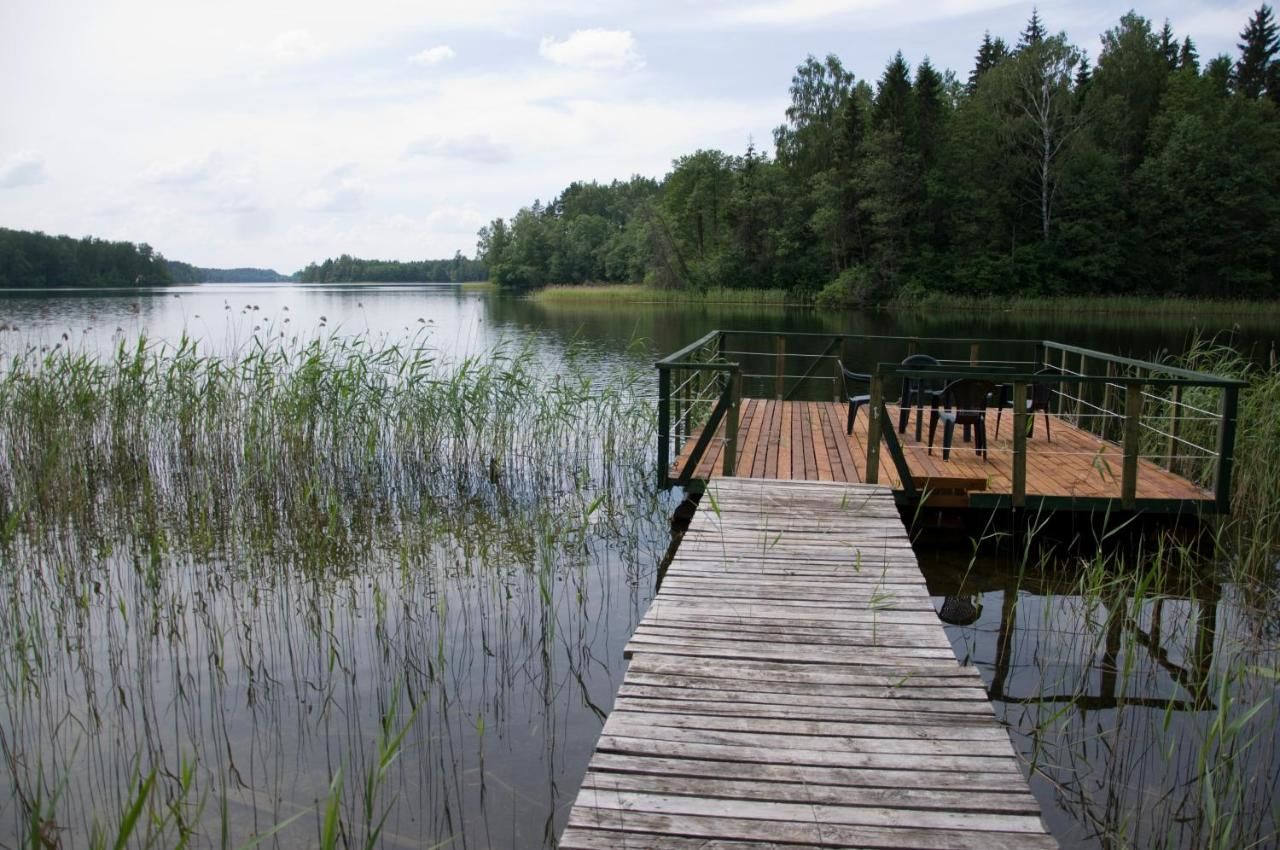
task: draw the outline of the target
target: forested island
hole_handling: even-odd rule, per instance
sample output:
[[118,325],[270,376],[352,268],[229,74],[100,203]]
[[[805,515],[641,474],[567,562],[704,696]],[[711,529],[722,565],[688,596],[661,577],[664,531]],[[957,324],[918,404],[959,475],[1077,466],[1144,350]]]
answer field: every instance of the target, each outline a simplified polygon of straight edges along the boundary
[[273,269],[247,267],[224,269],[199,267],[178,261],[168,260],[167,265],[173,283],[247,283],[270,282],[287,282],[295,278],[290,276],[281,274]]
[[359,259],[346,255],[312,264],[292,275],[284,275],[272,269],[247,267],[226,269],[199,267],[180,261],[168,260],[147,244],[104,240],[92,237],[51,236],[43,233],[0,228],[0,288],[36,289],[74,287],[129,287],[203,283],[248,283],[301,281],[306,282],[470,282],[487,280],[486,264],[457,253],[450,259],[403,262]]
[[679,158],[662,181],[640,177],[606,184],[575,182],[547,204],[537,202],[480,230],[478,252],[498,286],[519,291],[556,283],[643,281],[653,287],[692,290],[719,288],[784,289],[814,294],[827,303],[859,305],[909,302],[934,292],[965,296],[1121,294],[1210,298],[1276,298],[1280,293],[1280,43],[1272,8],[1263,5],[1241,32],[1238,55],[1201,59],[1192,38],[1131,11],[1105,33],[1095,62],[1063,33],[1052,34],[1036,12],[1012,44],[988,32],[977,47],[974,67],[962,78],[923,59],[913,68],[899,51],[873,85],[850,74],[836,55],[806,59],[790,82],[791,103],[774,135],[773,157],[749,145],[742,155],[703,149]]
[[452,259],[406,261],[365,260],[344,254],[335,259],[329,258],[320,264],[310,263],[298,275],[299,280],[306,282],[469,282],[488,280],[488,269],[484,262],[467,258],[457,251]]

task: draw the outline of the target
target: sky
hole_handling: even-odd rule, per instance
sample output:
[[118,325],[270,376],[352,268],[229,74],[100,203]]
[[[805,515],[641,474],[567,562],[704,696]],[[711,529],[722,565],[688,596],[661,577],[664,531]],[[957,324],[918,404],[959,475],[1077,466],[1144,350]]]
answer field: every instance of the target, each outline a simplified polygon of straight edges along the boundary
[[[925,57],[965,79],[984,30],[1014,42],[1033,6],[986,0],[599,0],[465,0],[0,0],[0,227],[149,243],[169,258],[212,267],[270,266],[286,273],[336,254],[403,260],[474,255],[477,229],[534,201],[554,198],[570,181],[663,177],[675,157],[705,148],[741,154],[751,142],[771,154],[773,128],[783,120],[791,74],[805,56],[835,53],[858,78],[874,82],[896,49],[913,65]],[[1141,14],[1193,38],[1202,57],[1231,53],[1256,3],[1177,0],[1137,7]],[[1051,32],[1063,31],[1096,59],[1099,34],[1115,25],[1130,3],[1040,2],[1039,13]]]

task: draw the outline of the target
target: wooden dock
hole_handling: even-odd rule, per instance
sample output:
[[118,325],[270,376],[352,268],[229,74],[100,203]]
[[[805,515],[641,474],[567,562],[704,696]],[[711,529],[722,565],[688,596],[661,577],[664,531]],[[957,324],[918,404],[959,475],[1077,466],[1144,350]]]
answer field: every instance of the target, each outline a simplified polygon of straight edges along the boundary
[[959,665],[933,607],[889,487],[720,477],[712,481],[649,610],[626,649],[631,663],[559,842],[561,848],[732,848],[771,847],[970,848],[977,850],[1055,848],[1007,734],[996,719],[976,669]]
[[[860,483],[866,479],[868,418],[866,408],[859,411],[852,436],[846,434],[846,404],[827,402],[782,401],[746,398],[742,402],[735,471],[744,477]],[[957,430],[949,460],[942,460],[940,428],[931,454],[928,448],[928,411],[921,429],[923,440],[916,440],[916,413],[912,410],[906,432],[897,434],[916,489],[932,493],[927,503],[942,507],[965,507],[985,497],[1009,496],[1013,489],[1013,415],[1006,410],[998,439],[995,435],[995,411],[989,412],[988,457],[979,457]],[[1028,441],[1026,492],[1031,499],[1048,499],[1056,508],[1074,502],[1120,500],[1122,452],[1117,445],[1102,440],[1059,416],[1050,416],[1051,439],[1046,440],[1043,414],[1037,414],[1034,434]],[[1209,504],[1215,494],[1143,458],[1137,468],[1136,498],[1147,505]],[[705,479],[721,475],[725,441],[717,438],[700,460],[694,478]],[[901,491],[902,477],[890,461],[888,445],[882,443],[880,480]],[[701,432],[692,433],[672,467],[673,476],[683,467]],[[896,428],[898,407],[889,404],[889,425]]]

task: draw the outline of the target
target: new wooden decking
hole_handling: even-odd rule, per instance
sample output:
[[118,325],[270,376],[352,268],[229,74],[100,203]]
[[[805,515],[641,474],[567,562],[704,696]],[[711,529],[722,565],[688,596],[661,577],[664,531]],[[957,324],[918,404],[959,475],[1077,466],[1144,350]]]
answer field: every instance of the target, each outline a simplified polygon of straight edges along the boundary
[[655,599],[627,648],[631,664],[602,733],[559,845],[566,850],[641,848],[863,847],[870,848],[1054,848],[1006,732],[996,720],[978,672],[958,664],[934,610],[892,496],[885,486],[802,483],[731,478],[712,481]]
[[[735,474],[745,477],[846,482],[865,482],[868,419],[865,406],[857,415],[853,435],[845,435],[847,406],[839,403],[744,399],[742,403]],[[1121,499],[1121,448],[1052,415],[1051,440],[1045,441],[1044,416],[1037,413],[1034,434],[1027,442],[1027,492],[1029,496]],[[1006,410],[997,440],[994,411],[989,415],[988,456],[985,461],[974,453],[972,444],[963,442],[958,427],[949,461],[941,458],[941,427],[932,454],[927,451],[928,432],[927,411],[921,441],[915,440],[915,415],[912,411],[907,430],[898,438],[918,489],[1009,495],[1013,490],[1012,415]],[[1139,462],[1137,489],[1138,500],[1209,501],[1213,494],[1143,458]],[[713,440],[693,476],[704,479],[722,474],[724,440]],[[881,481],[898,490],[903,486],[890,456],[887,444],[882,444],[879,467]],[[688,440],[672,468],[672,476],[678,475],[698,438],[697,431]],[[888,406],[892,426],[896,428],[898,408]]]

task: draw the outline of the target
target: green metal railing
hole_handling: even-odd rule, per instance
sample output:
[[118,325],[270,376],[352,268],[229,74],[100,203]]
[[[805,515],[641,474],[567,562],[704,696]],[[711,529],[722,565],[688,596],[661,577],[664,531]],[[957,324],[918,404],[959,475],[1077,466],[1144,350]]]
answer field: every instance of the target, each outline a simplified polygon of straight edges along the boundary
[[[974,378],[1012,386],[1012,493],[988,498],[994,506],[1021,507],[1027,505],[1028,385],[1041,383],[1052,391],[1051,412],[1120,450],[1120,507],[1181,509],[1136,498],[1142,459],[1154,463],[1207,489],[1212,495],[1210,511],[1228,511],[1240,381],[1046,340],[973,339],[716,330],[656,363],[659,380],[659,482],[664,487],[692,482],[708,451],[718,450],[721,475],[734,475],[742,398],[845,400],[841,363],[871,375],[865,480],[879,482],[883,440],[898,471],[904,497],[917,498],[905,453],[892,428],[886,428],[888,405],[904,377],[943,382],[959,378]],[[915,353],[929,353],[939,361],[937,366],[907,368],[899,361]],[[1098,457],[1100,475],[1114,475],[1108,457]]]

